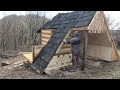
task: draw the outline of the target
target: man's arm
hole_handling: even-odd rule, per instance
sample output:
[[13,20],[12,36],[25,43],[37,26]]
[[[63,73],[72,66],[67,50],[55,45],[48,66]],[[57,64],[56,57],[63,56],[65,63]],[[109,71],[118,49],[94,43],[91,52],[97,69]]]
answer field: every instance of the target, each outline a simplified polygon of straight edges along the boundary
[[70,44],[72,43],[68,40],[69,41],[65,40],[64,40],[62,41],[66,44]]

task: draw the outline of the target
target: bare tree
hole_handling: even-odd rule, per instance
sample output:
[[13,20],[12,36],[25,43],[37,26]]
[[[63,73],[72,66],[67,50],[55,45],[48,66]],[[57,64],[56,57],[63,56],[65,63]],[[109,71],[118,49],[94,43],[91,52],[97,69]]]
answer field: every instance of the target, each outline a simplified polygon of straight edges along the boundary
[[38,34],[36,33],[38,29],[41,29],[39,28],[49,20],[47,19],[46,18],[46,12],[44,11],[26,11],[26,15],[25,16],[23,15],[17,16],[19,15],[11,15],[7,16],[5,12],[3,12],[3,17],[5,17],[0,20],[0,33],[1,31],[0,35],[1,39],[0,37],[0,43],[1,47],[0,47],[2,51],[14,50],[16,51],[20,50],[19,51],[23,50],[21,51],[31,51],[31,49],[32,45],[36,45],[40,43],[37,42],[40,42],[40,34]]
[[117,22],[116,24],[115,20],[111,17],[109,16],[111,15],[106,15],[106,20],[108,25],[111,31],[112,30],[119,30],[120,28],[120,22]]
[[110,15],[106,15],[106,20],[109,27],[109,29],[114,29],[114,22],[115,22],[113,18],[110,17]]
[[[43,24],[45,24],[46,21],[45,20],[46,12],[44,11],[45,12],[41,11],[30,11],[26,13],[28,14],[26,15],[29,15],[27,20],[29,29],[29,34],[30,38],[29,39],[30,44],[29,45],[37,44],[36,40],[38,35],[36,32]],[[42,18],[40,22],[38,18],[39,18],[40,15]],[[32,17],[32,15],[35,15],[35,17]],[[42,22],[42,24],[40,27],[40,23]]]
[[[9,36],[8,35],[9,31],[8,30],[10,26],[9,27],[9,22],[6,21],[6,17],[3,21],[2,25],[1,26],[1,36],[2,40],[1,41],[2,51],[5,52],[3,51],[7,50],[8,46]],[[3,16],[6,16],[6,12],[3,12]]]
[[[41,12],[43,11],[36,11],[36,15],[35,13],[36,17],[35,22],[36,22],[34,30],[35,30],[33,41],[33,45],[34,43],[36,46],[37,42],[37,37],[41,35],[35,32],[37,31],[37,30],[46,23],[45,18],[46,20],[46,11]],[[40,22],[38,18],[39,16],[42,16],[42,18]],[[42,25],[40,26],[39,26],[41,21]],[[40,41],[40,40],[39,39],[39,41]]]

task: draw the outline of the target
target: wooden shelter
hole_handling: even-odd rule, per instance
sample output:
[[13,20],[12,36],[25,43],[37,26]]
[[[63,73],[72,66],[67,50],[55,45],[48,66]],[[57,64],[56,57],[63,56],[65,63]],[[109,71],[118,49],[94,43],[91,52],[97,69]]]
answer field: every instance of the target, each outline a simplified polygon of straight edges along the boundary
[[48,22],[37,32],[41,34],[41,36],[40,41],[41,39],[41,45],[37,46],[33,46],[31,57],[30,56],[30,54],[25,54],[23,55],[29,58],[30,57],[30,59],[28,59],[31,63],[31,67],[37,71],[37,72],[42,73],[46,68],[46,70],[59,68],[67,65],[71,64],[71,46],[67,44],[63,44],[63,39],[69,39],[71,38],[70,35],[71,34],[75,31],[79,31],[81,40],[81,44],[80,46],[81,50],[82,62],[82,67],[83,71],[85,67],[85,62],[86,58],[91,58],[95,60],[115,61],[118,60],[119,60],[119,56],[117,50],[115,42],[109,29],[108,28],[103,11],[74,11],[76,12],[67,13],[63,13],[59,14],[52,19],[52,20]]

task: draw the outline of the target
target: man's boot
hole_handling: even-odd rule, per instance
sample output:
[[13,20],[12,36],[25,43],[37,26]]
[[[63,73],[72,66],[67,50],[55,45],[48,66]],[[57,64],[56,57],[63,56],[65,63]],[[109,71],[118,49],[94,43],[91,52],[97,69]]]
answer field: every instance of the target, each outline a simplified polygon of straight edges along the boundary
[[80,70],[79,65],[79,60],[76,60],[76,69],[77,71]]
[[75,60],[72,60],[72,66],[69,71],[72,72],[74,72],[76,67],[75,62],[76,64]]
[[79,68],[78,63],[78,61],[77,60],[73,60],[73,65],[71,69],[70,70],[71,72],[75,72],[79,70],[78,66]]

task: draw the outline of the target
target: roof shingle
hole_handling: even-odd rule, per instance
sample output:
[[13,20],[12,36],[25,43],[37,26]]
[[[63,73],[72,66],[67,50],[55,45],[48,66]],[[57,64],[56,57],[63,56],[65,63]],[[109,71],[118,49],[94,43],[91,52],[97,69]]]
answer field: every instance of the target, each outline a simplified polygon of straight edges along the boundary
[[96,12],[97,11],[74,11],[76,12],[66,13],[61,13],[56,16],[50,21],[43,26],[42,29],[51,29],[66,28],[70,28],[77,27],[88,26],[94,16]]

